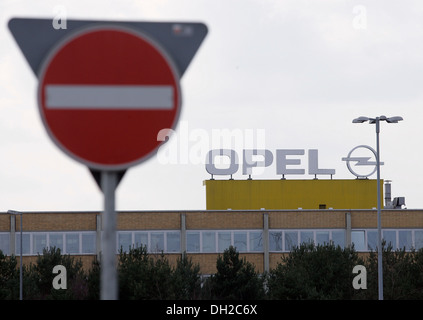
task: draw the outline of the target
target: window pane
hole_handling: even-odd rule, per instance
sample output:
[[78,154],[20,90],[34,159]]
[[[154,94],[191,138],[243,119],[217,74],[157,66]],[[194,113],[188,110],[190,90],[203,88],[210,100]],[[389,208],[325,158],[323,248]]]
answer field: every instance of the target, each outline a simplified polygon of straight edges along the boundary
[[0,252],[1,250],[4,255],[9,255],[10,243],[10,237],[8,233],[3,233],[5,234],[0,234]]
[[322,245],[329,244],[329,231],[316,231],[316,241],[317,245]]
[[164,251],[164,233],[162,232],[152,232],[150,236],[151,237],[150,250],[152,252],[160,252]]
[[415,233],[415,249],[417,250],[423,248],[423,231],[421,230],[416,230]]
[[83,233],[82,236],[82,253],[89,254],[95,254],[96,252],[96,234],[87,234]]
[[369,251],[376,251],[377,249],[378,240],[377,239],[378,232],[374,230],[370,231],[367,231],[367,247]]
[[169,232],[166,234],[167,240],[167,252],[179,252],[181,251],[180,246],[180,233],[178,232]]
[[61,252],[63,252],[63,234],[61,233],[50,233],[49,236],[49,247],[54,247],[58,249],[60,249]]
[[148,233],[146,232],[135,232],[134,235],[134,245],[136,248],[147,247],[148,249]]
[[313,231],[301,231],[300,234],[300,242],[303,243],[313,243],[314,241],[314,236]]
[[250,239],[250,246],[249,250],[251,251],[258,252],[262,252],[263,250],[263,245],[262,232],[251,232],[249,233]]
[[65,234],[66,242],[66,253],[79,253],[79,234],[75,233],[67,233],[69,234]]
[[345,231],[343,230],[335,230],[337,231],[332,231],[332,241],[335,246],[339,246],[342,248],[346,247],[345,246]]
[[215,232],[214,231],[212,232],[203,232],[202,235],[202,252],[216,252],[216,247],[215,240],[216,240],[215,236]]
[[228,249],[231,244],[231,232],[218,232],[218,248],[219,252],[223,252],[224,250]]
[[355,250],[358,251],[363,251],[365,250],[364,231],[352,231],[351,234],[351,240],[354,245]]
[[186,247],[187,252],[200,252],[200,233],[198,232],[187,232],[186,238],[187,237],[186,241],[187,245],[187,249]]
[[272,251],[282,251],[282,232],[272,231],[274,232],[269,232],[269,250]]
[[118,232],[118,246],[117,250],[119,253],[121,249],[124,252],[129,252],[129,251],[132,247],[132,233],[128,232]]
[[[22,242],[22,254],[29,254],[30,252],[30,234],[27,234],[23,233],[22,236],[23,241]],[[20,254],[20,239],[21,235],[20,232],[16,232],[15,237],[16,241],[15,242],[16,255]]]
[[43,249],[47,247],[47,234],[43,233],[40,234],[36,233],[38,234],[33,234],[33,253],[36,254],[43,254]]
[[246,252],[247,250],[247,233],[245,232],[234,232],[234,246],[238,252]]
[[398,230],[399,244],[399,249],[401,249],[410,250],[412,247],[412,234],[411,230],[400,230],[399,232]]
[[296,231],[285,231],[285,251],[291,251],[293,247],[299,246],[298,245],[298,232]]
[[383,230],[383,238],[386,242],[386,245],[387,247],[391,245],[394,251],[397,247],[396,244],[396,231],[392,230]]

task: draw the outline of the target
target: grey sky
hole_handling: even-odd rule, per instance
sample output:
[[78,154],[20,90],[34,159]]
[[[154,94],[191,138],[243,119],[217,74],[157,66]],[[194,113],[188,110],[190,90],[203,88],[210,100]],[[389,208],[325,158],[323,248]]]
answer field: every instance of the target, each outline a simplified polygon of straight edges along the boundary
[[[357,145],[369,145],[375,148],[375,127],[367,124],[351,124],[352,119],[359,116],[400,115],[405,120],[398,124],[381,124],[381,142],[382,178],[392,180],[392,196],[405,196],[407,208],[423,208],[421,197],[423,174],[421,169],[423,126],[419,123],[423,117],[423,3],[419,1],[367,1],[239,0],[51,1],[20,1],[2,0],[0,4],[0,194],[1,210],[102,210],[102,196],[87,169],[66,156],[49,139],[39,117],[36,101],[37,81],[7,28],[7,21],[13,17],[34,17],[53,18],[63,11],[68,18],[158,21],[204,22],[208,27],[209,33],[181,80],[183,104],[180,122],[171,141],[161,150],[165,156],[172,144],[178,153],[178,163],[163,164],[157,156],[128,171],[117,190],[117,209],[205,209],[205,190],[201,182],[209,177],[202,164],[191,161],[198,151],[203,152],[206,142],[213,145],[212,130],[242,131],[244,142],[249,142],[249,134],[265,133],[265,147],[273,152],[277,149],[318,149],[320,166],[336,169],[335,179],[354,179],[341,158]],[[274,163],[255,179],[278,179]],[[247,179],[239,169],[234,179]],[[313,179],[308,174],[289,178]],[[236,149],[240,154],[244,146],[237,144]],[[307,158],[303,156],[303,167],[307,166]]]

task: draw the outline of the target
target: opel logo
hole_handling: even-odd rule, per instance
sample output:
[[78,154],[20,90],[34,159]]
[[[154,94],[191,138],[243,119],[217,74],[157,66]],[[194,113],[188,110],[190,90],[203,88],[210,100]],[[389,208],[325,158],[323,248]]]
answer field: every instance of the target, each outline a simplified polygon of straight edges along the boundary
[[[377,154],[375,150],[369,146],[363,145],[359,145],[352,149],[349,153],[347,157],[343,157],[342,160],[346,162],[348,170],[354,175],[358,178],[366,178],[370,176],[376,172],[377,168]],[[352,156],[352,153],[359,148],[362,148],[367,149],[371,151],[374,157],[374,161],[370,161],[371,157],[366,157],[362,156],[356,157]],[[366,166],[373,167],[373,169],[370,173],[366,174],[358,173],[353,170],[350,162],[356,162],[354,166]],[[380,162],[380,166],[381,165],[385,164],[382,162]]]

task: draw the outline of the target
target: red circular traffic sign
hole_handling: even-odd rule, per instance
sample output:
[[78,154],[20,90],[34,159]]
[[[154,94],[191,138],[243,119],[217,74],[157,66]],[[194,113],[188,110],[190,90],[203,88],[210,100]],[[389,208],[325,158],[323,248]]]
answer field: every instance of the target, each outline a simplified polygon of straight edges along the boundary
[[157,139],[158,132],[165,128],[174,128],[179,116],[181,105],[181,93],[178,73],[172,60],[156,42],[140,32],[125,28],[113,26],[95,26],[75,33],[57,45],[46,58],[39,74],[38,104],[42,120],[52,140],[68,155],[91,168],[101,170],[122,170],[139,163],[150,157],[163,141]]

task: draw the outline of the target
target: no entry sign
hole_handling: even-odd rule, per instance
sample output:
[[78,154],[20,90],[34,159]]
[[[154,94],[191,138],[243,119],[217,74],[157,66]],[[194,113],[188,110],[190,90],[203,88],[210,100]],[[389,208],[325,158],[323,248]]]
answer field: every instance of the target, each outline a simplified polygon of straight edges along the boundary
[[181,104],[180,79],[207,33],[206,25],[199,23],[147,22],[67,20],[67,29],[58,31],[53,28],[49,19],[14,18],[9,21],[9,27],[30,66],[39,79],[38,104],[42,120],[51,138],[65,153],[89,167],[104,194],[104,210],[102,214],[102,226],[101,249],[102,253],[101,284],[101,300],[115,300],[118,296],[116,261],[116,229],[115,190],[123,173],[131,166],[141,162],[151,156],[162,142],[157,140],[157,133],[164,128],[173,128],[178,120]]
[[173,61],[157,42],[140,32],[117,26],[94,26],[76,32],[59,43],[52,49],[42,65],[39,73],[38,104],[43,122],[51,138],[68,155],[92,168],[100,170],[120,170],[125,169],[146,159],[156,150],[161,142],[157,140],[157,133],[164,128],[173,128],[177,121],[181,106],[181,92],[179,84],[179,75]]

